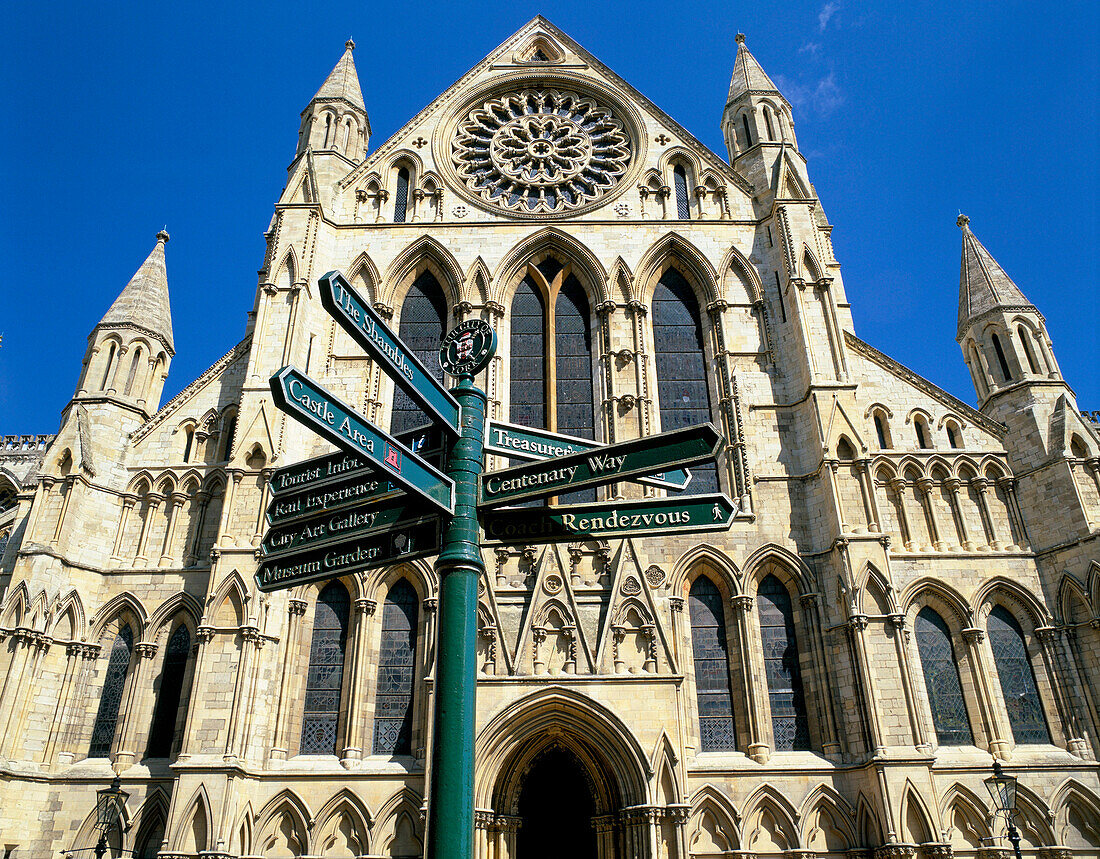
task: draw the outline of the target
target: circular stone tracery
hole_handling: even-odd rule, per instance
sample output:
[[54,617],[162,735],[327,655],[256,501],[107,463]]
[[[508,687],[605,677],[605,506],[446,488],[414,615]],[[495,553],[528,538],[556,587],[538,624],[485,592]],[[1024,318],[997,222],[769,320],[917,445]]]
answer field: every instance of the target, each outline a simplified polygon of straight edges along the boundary
[[622,123],[606,108],[592,98],[564,89],[527,89],[487,101],[471,110],[459,126],[452,144],[452,163],[470,191],[486,202],[509,211],[530,214],[550,214],[576,209],[600,198],[617,184],[629,167],[632,146]]

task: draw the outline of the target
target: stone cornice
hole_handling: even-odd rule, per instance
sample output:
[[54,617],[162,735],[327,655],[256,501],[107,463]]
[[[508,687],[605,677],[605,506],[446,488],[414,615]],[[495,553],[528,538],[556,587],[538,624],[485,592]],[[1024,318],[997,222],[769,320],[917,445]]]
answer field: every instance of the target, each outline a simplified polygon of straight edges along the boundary
[[844,334],[846,344],[859,354],[882,367],[958,413],[998,438],[1003,438],[1007,430],[1003,425],[993,420],[906,367],[846,330]]
[[180,409],[184,402],[218,375],[229,365],[239,358],[246,354],[251,344],[252,334],[243,339],[158,411],[132,433],[130,439],[133,444],[140,441],[165,420]]

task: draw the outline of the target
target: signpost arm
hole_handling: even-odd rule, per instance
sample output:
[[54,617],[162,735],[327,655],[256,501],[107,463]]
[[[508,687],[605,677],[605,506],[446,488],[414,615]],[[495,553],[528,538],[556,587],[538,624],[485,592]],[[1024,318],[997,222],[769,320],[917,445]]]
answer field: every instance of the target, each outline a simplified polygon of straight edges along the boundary
[[475,724],[477,604],[479,579],[485,570],[479,546],[477,511],[478,481],[483,468],[483,441],[487,394],[474,386],[472,376],[462,376],[452,392],[461,405],[461,428],[449,459],[447,473],[455,483],[454,516],[444,531],[441,550],[435,568],[439,581],[439,617],[433,733],[432,765],[428,801],[428,859],[471,859],[473,852],[474,818],[474,732]]

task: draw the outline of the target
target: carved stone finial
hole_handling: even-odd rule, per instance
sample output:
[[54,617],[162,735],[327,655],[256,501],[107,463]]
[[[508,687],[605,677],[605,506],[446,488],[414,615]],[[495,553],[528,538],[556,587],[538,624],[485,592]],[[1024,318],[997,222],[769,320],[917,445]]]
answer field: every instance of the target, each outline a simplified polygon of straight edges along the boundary
[[961,228],[965,228],[969,223],[969,217],[964,214],[960,213],[957,218],[956,224]]
[[171,239],[166,229],[161,229],[163,230],[157,232],[156,236],[156,240],[161,243],[166,243]]
[[740,32],[735,35],[735,40],[738,45],[745,45],[745,34]]
[[345,43],[345,48],[348,50],[354,50],[355,44],[353,40],[350,37]]

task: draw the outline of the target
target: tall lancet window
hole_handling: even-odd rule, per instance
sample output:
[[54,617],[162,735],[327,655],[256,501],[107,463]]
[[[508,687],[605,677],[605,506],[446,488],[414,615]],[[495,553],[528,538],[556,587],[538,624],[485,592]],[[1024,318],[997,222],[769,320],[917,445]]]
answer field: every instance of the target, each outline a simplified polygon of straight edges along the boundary
[[970,745],[973,741],[949,629],[940,615],[930,607],[925,606],[917,615],[914,626],[915,635],[937,738],[940,745]]
[[111,647],[98,709],[93,729],[88,757],[108,757],[114,738],[124,689],[133,646],[133,633],[127,624],[121,628],[115,637]]
[[[520,283],[513,297],[510,328],[510,419],[516,423],[585,438],[595,438],[595,426],[591,316],[588,298],[579,280],[553,258],[547,258],[534,267]],[[561,497],[571,503],[595,499],[594,489]]]
[[757,602],[774,739],[776,751],[809,749],[809,736],[791,601],[787,589],[773,574],[761,580],[758,590]]
[[[443,381],[443,372],[439,366],[438,351],[445,331],[447,308],[443,291],[438,281],[430,271],[426,271],[414,281],[402,305],[398,334],[401,339],[439,381]],[[391,425],[391,432],[396,433],[425,424],[429,419],[419,407],[402,391],[395,387]]]
[[723,603],[720,592],[712,581],[705,576],[699,576],[692,584],[689,594],[689,613],[692,635],[693,658],[700,729],[700,751],[736,750],[736,740],[733,721],[729,663]]
[[1015,742],[1022,744],[1047,743],[1051,741],[1040,701],[1036,682],[1023,633],[1016,619],[1003,606],[997,606],[991,611],[987,626],[989,638],[1009,720]]
[[413,702],[418,614],[418,600],[416,591],[407,580],[401,579],[390,588],[383,607],[382,626],[375,704],[373,754],[407,755],[411,753]]
[[190,651],[190,634],[186,626],[180,622],[169,640],[164,659],[159,689],[148,741],[147,757],[170,757],[179,713],[187,659]]
[[349,594],[345,586],[337,581],[332,581],[320,592],[316,604],[306,685],[300,750],[300,754],[336,754],[336,748],[350,602]]
[[395,198],[394,223],[406,223],[408,206],[409,194],[410,174],[408,168],[401,168],[398,172],[397,177]]
[[681,220],[686,220],[690,218],[689,192],[686,169],[681,165],[677,164],[673,170],[674,188],[677,210],[677,218]]
[[[666,431],[695,424],[713,421],[707,379],[707,367],[698,302],[691,286],[678,270],[670,266],[661,277],[655,289],[652,304],[653,329],[661,430]],[[693,478],[685,491],[691,494],[718,491],[717,470],[714,464],[691,466]]]

